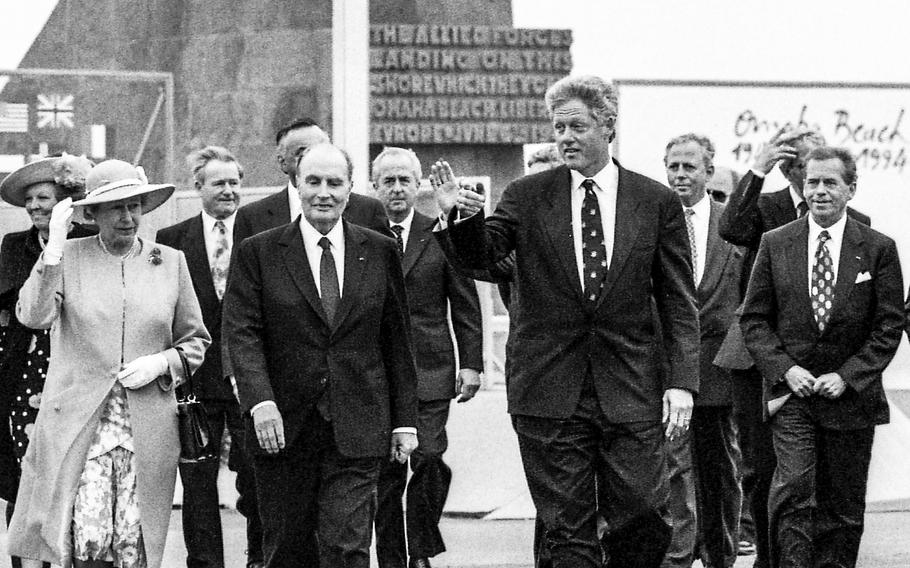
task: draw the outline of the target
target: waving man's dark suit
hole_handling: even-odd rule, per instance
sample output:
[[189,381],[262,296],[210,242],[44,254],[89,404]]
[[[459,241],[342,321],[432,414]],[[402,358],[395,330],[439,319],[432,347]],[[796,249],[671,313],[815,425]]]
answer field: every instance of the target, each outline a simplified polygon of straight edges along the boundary
[[[588,505],[569,496],[566,511],[554,511],[552,496],[565,489],[567,495],[576,491],[561,484],[572,483],[554,470],[540,467],[547,440],[560,433],[558,423],[580,412],[595,416],[602,439],[620,440],[602,455],[608,488],[606,494],[621,502],[635,492],[647,502],[627,503],[630,517],[651,519],[636,527],[652,535],[644,540],[619,531],[612,532],[611,561],[617,565],[637,563],[640,553],[662,556],[669,535],[662,519],[655,522],[653,515],[663,513],[665,498],[660,422],[664,389],[672,387],[698,391],[698,322],[687,233],[679,200],[667,187],[619,166],[612,256],[601,293],[593,306],[585,300],[574,251],[571,203],[571,176],[567,167],[563,166],[514,181],[506,189],[494,215],[484,220],[479,214],[436,234],[450,239],[459,260],[474,269],[491,269],[514,250],[516,291],[509,306],[514,318],[507,348],[510,370],[508,405],[516,425],[532,496],[550,533],[589,515]],[[663,344],[671,370],[664,378],[658,349]],[[632,430],[640,435],[634,452],[623,452]],[[658,337],[652,316],[655,304],[663,333]],[[594,562],[585,548],[577,553]],[[565,465],[586,469],[587,463]],[[641,448],[653,448],[652,456]]]

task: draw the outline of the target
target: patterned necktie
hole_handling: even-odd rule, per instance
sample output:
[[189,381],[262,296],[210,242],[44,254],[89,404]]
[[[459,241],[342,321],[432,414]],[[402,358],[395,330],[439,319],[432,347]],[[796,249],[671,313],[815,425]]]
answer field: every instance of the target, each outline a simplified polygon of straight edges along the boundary
[[226,227],[222,220],[217,220],[215,223],[216,246],[211,266],[211,272],[213,283],[218,299],[222,300],[226,287],[227,275],[230,259],[230,244],[227,237]]
[[400,256],[403,257],[404,253],[404,242],[402,237],[402,233],[404,229],[401,225],[393,224],[395,225],[391,225],[391,230],[394,232]]
[[603,286],[608,266],[599,204],[594,191],[594,181],[586,178],[581,184],[585,192],[581,214],[582,240],[582,248],[584,272],[583,288],[586,300],[592,304],[596,302]]
[[811,284],[811,297],[812,309],[819,332],[824,331],[829,318],[833,300],[834,278],[833,262],[826,243],[830,238],[828,231],[822,231],[818,237],[818,245],[815,255],[815,263],[812,271]]
[[693,277],[697,285],[698,282],[698,253],[693,220],[692,218],[695,213],[693,209],[689,208],[685,208],[685,218],[689,242],[692,260]]
[[807,214],[808,210],[808,205],[805,201],[801,201],[797,206],[797,214],[798,218],[802,218],[803,217]]
[[340,293],[336,267],[334,257],[331,248],[331,243],[327,237],[321,237],[318,243],[323,250],[320,262],[320,282],[321,300],[328,320],[331,324],[333,320],[337,306],[340,300]]

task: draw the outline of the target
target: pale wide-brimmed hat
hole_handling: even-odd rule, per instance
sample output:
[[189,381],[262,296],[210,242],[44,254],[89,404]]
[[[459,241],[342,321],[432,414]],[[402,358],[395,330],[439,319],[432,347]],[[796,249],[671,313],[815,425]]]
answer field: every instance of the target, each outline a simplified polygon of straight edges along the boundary
[[142,210],[143,215],[155,209],[165,202],[174,192],[176,186],[169,184],[149,184],[144,172],[140,166],[134,166],[124,161],[112,159],[100,163],[91,170],[86,178],[86,195],[84,199],[74,203],[74,206],[88,206],[116,201],[138,196],[142,196],[143,205]]
[[91,161],[83,156],[77,156],[64,153],[63,156],[39,159],[23,166],[8,175],[0,184],[0,196],[5,202],[18,207],[24,207],[25,203],[27,190],[32,186],[39,183],[52,183],[63,189],[62,194],[77,199],[81,198],[85,190],[86,178],[93,165]]

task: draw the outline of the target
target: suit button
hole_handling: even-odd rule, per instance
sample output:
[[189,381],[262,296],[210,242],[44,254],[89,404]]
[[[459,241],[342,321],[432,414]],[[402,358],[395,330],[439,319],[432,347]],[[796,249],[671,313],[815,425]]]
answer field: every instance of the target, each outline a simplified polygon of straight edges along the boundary
[[320,384],[325,385],[327,383],[327,379],[328,378],[324,377],[320,379]]

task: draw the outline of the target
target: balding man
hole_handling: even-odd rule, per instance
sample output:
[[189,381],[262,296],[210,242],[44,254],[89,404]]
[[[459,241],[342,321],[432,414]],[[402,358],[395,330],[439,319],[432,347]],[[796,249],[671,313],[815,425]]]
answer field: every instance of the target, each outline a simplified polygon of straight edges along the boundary
[[341,219],[351,193],[352,162],[343,150],[326,143],[313,146],[298,161],[296,177],[302,213],[295,221],[246,239],[241,245],[233,264],[225,300],[224,325],[243,410],[250,412],[249,447],[256,448],[253,460],[263,526],[266,567],[275,568],[322,565],[368,568],[377,480],[383,460],[394,459],[403,464],[417,445],[417,381],[409,335],[408,307],[398,250],[393,240]]

